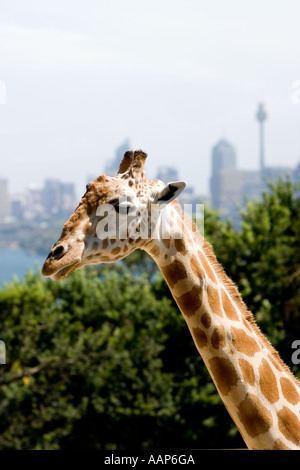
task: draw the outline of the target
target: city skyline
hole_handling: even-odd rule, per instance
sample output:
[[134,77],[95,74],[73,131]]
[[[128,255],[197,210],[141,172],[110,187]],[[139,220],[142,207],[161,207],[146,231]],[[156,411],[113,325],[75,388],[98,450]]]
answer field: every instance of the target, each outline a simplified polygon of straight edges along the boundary
[[[22,193],[29,188],[41,188],[43,184],[47,179],[60,181],[64,183],[71,183],[75,185],[76,196],[79,198],[83,195],[85,188],[85,184],[105,172],[114,158],[114,154],[119,146],[125,149],[125,143],[128,142],[128,149],[135,149],[131,144],[131,139],[126,137],[123,143],[119,142],[116,147],[112,149],[111,154],[104,159],[100,170],[91,177],[92,172],[87,169],[86,176],[82,175],[80,179],[76,179],[75,174],[72,181],[72,173],[67,177],[63,177],[58,173],[51,176],[45,175],[38,180],[28,180],[23,187],[18,187],[15,183],[15,177],[10,178],[6,176],[5,171],[2,173],[0,167],[0,179],[6,179],[12,187],[11,194],[16,195]],[[206,159],[209,161],[207,178],[203,187],[205,190],[201,191],[201,187],[197,187],[197,181],[192,177],[187,177],[188,186],[197,190],[201,195],[208,196],[210,192],[211,164],[211,153],[217,142],[223,140],[232,143],[236,149],[235,143],[230,139],[220,136],[212,145]],[[244,161],[243,156],[237,153],[237,167],[244,170],[259,170],[261,165],[260,156],[260,145],[259,132],[257,128],[257,151],[251,163],[243,167],[240,164]],[[161,167],[171,167],[168,158],[164,163],[158,164],[158,166],[151,165],[151,173],[147,172],[147,177],[152,178],[157,177]],[[282,166],[286,165],[286,159],[278,160],[272,163],[272,159],[267,157],[265,162],[267,167]],[[288,165],[292,168],[297,166],[300,162],[300,151],[299,158],[291,159]],[[175,171],[180,174],[179,166],[174,166]],[[270,136],[267,140],[267,144],[270,139]],[[152,155],[149,155],[150,162]],[[193,173],[193,169],[191,169],[191,174]],[[253,113],[254,118],[255,120],[255,113]],[[268,144],[264,146],[268,148]],[[194,180],[194,186],[192,183]]]
[[0,23],[1,42],[0,47],[1,82],[5,85],[5,104],[0,103],[0,153],[2,160],[1,177],[10,179],[12,193],[32,182],[50,178],[76,182],[76,192],[81,194],[89,174],[100,175],[119,144],[129,136],[132,148],[142,148],[148,153],[147,174],[152,179],[159,164],[176,167],[182,179],[201,193],[207,193],[209,186],[211,148],[221,137],[235,144],[241,168],[258,169],[259,132],[255,115],[259,101],[266,104],[268,117],[265,127],[265,160],[267,166],[276,166],[284,162],[294,167],[299,160],[300,146],[299,124],[300,110],[299,99],[293,99],[299,87],[298,47],[300,34],[298,24],[300,5],[296,0],[288,0],[284,3],[254,0],[250,3],[218,0],[157,1],[145,5],[135,0],[107,2],[88,0],[84,4],[69,1],[45,3],[34,0],[26,1],[26,10],[20,0],[2,2]]
[[[17,196],[25,191],[29,189],[41,189],[46,180],[58,181],[66,184],[70,183],[75,185],[75,195],[80,198],[84,192],[86,184],[96,178],[102,173],[106,174],[110,176],[115,176],[117,172],[118,166],[125,151],[133,148],[130,138],[126,137],[124,141],[119,143],[113,150],[110,156],[106,158],[102,171],[94,174],[87,172],[86,176],[82,176],[83,185],[77,185],[75,179],[72,180],[72,175],[67,179],[61,178],[59,175],[51,177],[46,176],[42,179],[28,183],[14,191],[10,187],[14,187],[13,180],[2,174],[0,169],[0,180],[6,180],[9,186],[9,193],[13,196]],[[206,188],[206,192],[198,193],[204,196],[208,196],[211,192],[210,182],[215,163],[213,157],[215,147],[220,142],[225,142],[233,145],[234,151],[234,162],[231,166],[243,170],[248,170],[261,171],[260,151],[261,145],[259,138],[257,138],[257,146],[258,146],[256,158],[257,164],[251,167],[243,167],[240,165],[241,157],[236,150],[236,144],[229,139],[220,136],[212,145],[208,155],[209,167],[209,171]],[[154,168],[152,164],[152,175],[146,174],[150,178],[159,178],[159,173],[165,168],[172,169],[172,165],[163,162]],[[266,167],[283,166],[290,166],[291,169],[296,167],[300,162],[300,158],[295,160],[295,165],[290,165],[286,164],[286,160],[279,161],[277,165],[267,164]],[[182,179],[178,167],[174,165],[174,174],[180,175],[177,177]],[[189,185],[189,187],[199,190],[200,188]]]
[[[267,186],[265,178],[269,181],[275,181],[279,178],[289,176],[294,181],[299,181],[300,162],[294,167],[285,165],[273,166],[261,165],[262,161],[260,157],[260,165],[258,170],[241,168],[239,164],[239,157],[233,144],[225,139],[221,138],[211,147],[210,162],[209,189],[207,193],[199,193],[199,187],[187,186],[180,197],[182,204],[188,203],[192,204],[207,203],[214,209],[219,209],[221,218],[230,218],[238,222],[239,218],[237,205],[244,206],[245,196],[250,200],[259,198]],[[75,181],[66,181],[56,178],[47,178],[38,185],[30,185],[14,195],[9,189],[9,180],[0,177],[0,219],[7,216],[11,216],[22,219],[32,220],[40,216],[50,217],[60,214],[66,214],[73,211],[84,193],[84,188],[81,192],[81,196],[77,195]],[[125,151],[131,146],[128,138],[116,148],[114,156],[106,161],[105,174],[109,176],[114,176],[118,173],[119,164]],[[177,167],[161,164],[157,168],[153,179],[160,179],[164,182],[182,181]],[[97,175],[86,177],[86,183],[92,181]],[[264,141],[260,140],[260,149],[264,148]]]

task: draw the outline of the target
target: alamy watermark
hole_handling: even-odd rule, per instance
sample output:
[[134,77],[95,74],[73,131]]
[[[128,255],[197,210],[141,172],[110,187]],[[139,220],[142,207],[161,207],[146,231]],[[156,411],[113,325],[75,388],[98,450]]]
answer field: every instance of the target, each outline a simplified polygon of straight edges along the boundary
[[300,340],[294,340],[292,344],[292,349],[295,349],[291,357],[291,360],[294,365],[299,365],[300,363]]
[[0,364],[6,364],[6,349],[5,342],[1,340],[0,341]]
[[291,85],[292,90],[295,90],[292,92],[291,99],[292,103],[295,104],[300,104],[300,80],[294,80]]
[[133,240],[141,239],[145,240],[156,239],[182,239],[185,234],[196,232],[196,228],[204,236],[204,204],[184,204],[182,216],[179,223],[175,220],[178,215],[176,210],[166,211],[158,204],[153,204],[148,208],[134,206],[126,197],[120,197],[115,203],[100,204],[97,209],[96,214],[100,219],[96,228],[96,233],[99,239],[124,239],[129,238]]
[[6,89],[5,82],[2,80],[0,80],[0,104],[6,104]]

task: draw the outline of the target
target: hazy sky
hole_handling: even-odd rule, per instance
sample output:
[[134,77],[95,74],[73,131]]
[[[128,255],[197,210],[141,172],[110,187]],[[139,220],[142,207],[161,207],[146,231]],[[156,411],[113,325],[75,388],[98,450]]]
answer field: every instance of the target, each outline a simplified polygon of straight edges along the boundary
[[147,175],[153,178],[159,165],[175,165],[182,179],[201,193],[208,193],[211,165],[211,148],[221,138],[226,138],[235,146],[240,168],[258,169],[258,126],[254,116],[259,101],[264,101],[269,115],[266,124],[266,161],[268,165],[296,165],[300,159],[300,105],[292,102],[292,83],[300,78],[300,0],[80,0],[0,0],[0,79],[6,88],[6,104],[0,104],[0,177],[9,178],[11,191],[16,191],[33,182],[40,186],[46,177],[76,182],[79,194],[83,194],[87,176],[103,173],[106,161],[114,156],[115,149],[128,137],[133,148],[141,148],[148,152]]

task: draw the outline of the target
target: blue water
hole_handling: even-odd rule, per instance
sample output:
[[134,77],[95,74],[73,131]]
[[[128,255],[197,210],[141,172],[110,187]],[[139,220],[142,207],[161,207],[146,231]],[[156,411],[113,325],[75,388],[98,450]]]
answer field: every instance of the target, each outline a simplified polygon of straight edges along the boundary
[[9,282],[13,280],[15,275],[19,280],[23,279],[28,269],[29,268],[35,271],[37,264],[40,270],[46,257],[35,255],[31,255],[27,253],[21,251],[7,250],[0,250],[0,287],[2,287],[5,282]]

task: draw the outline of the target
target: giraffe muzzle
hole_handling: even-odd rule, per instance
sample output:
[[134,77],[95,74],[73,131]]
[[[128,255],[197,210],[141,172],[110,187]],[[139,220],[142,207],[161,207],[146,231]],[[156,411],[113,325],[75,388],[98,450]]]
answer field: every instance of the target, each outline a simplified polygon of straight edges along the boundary
[[83,251],[83,241],[75,247],[70,246],[66,243],[58,243],[54,245],[50,251],[48,256],[45,261],[43,266],[42,271],[43,276],[47,277],[51,277],[52,279],[57,280],[67,276],[78,267],[81,263]]

